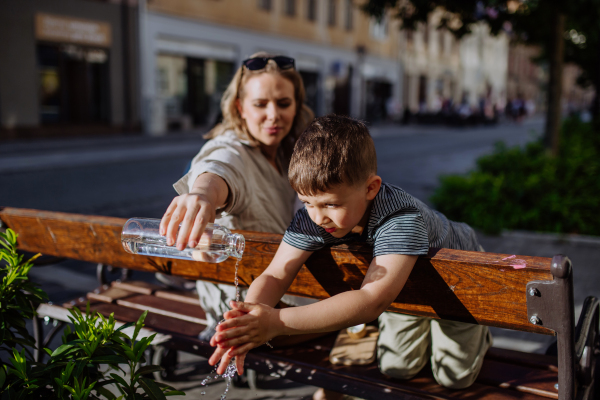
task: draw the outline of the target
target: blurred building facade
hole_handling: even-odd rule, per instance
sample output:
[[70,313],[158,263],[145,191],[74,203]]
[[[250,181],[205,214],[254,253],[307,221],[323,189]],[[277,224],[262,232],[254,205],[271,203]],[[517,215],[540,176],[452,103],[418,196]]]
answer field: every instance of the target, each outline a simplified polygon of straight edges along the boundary
[[82,133],[82,126],[91,131],[118,129],[129,129],[139,123],[139,113],[137,81],[133,79],[137,70],[137,14],[135,5],[124,0],[119,2],[71,0],[2,0],[0,4],[0,88],[0,135],[10,137],[52,134]]
[[[218,119],[221,95],[241,61],[257,51],[293,56],[305,83],[308,105],[319,115],[334,112],[375,122],[400,119],[403,114],[439,115],[445,112],[485,115],[490,118],[510,100],[521,96],[533,109],[540,110],[544,105],[546,71],[530,60],[537,54],[535,48],[510,43],[505,33],[494,37],[484,24],[473,26],[472,33],[458,40],[446,30],[437,28],[443,13],[436,9],[416,31],[401,30],[392,12],[378,22],[358,9],[359,0],[2,0],[0,4],[0,37],[6,38],[0,45],[0,137],[72,131],[81,134],[107,129],[132,131],[142,127],[150,134],[160,135],[169,131],[211,126]],[[575,85],[578,74],[576,67],[565,67],[563,95],[566,111],[586,107],[593,97],[593,93]]]
[[403,30],[401,37],[401,60],[404,66],[403,91],[402,102],[405,112],[427,114],[455,111],[461,108],[467,113],[486,108],[503,107],[506,100],[507,68],[509,41],[506,35],[502,33],[497,36],[491,35],[487,26],[483,24],[473,26],[472,32],[459,40],[446,30],[437,28],[443,15],[439,9],[429,15],[428,24],[421,24],[415,31]]
[[535,58],[540,55],[540,49],[536,47],[519,43],[515,43],[510,46],[509,52],[508,65],[507,100],[510,102],[517,101],[527,105],[528,113],[540,112],[544,111],[546,99],[546,83],[548,78],[546,69],[535,62]]
[[147,132],[158,134],[174,129],[213,124],[219,112],[219,102],[228,82],[242,60],[259,51],[290,56],[296,59],[297,68],[304,78],[307,94],[307,102],[317,115],[333,112],[350,115],[373,121],[385,119],[390,111],[389,105],[401,103],[402,69],[399,59],[399,36],[398,22],[386,19],[378,22],[364,15],[352,0],[153,0],[140,4],[141,52],[142,100]]

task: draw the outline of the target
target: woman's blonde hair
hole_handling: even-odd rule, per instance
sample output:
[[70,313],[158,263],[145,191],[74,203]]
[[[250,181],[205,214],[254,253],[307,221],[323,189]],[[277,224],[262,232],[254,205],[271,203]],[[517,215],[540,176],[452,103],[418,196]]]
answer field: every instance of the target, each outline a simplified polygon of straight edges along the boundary
[[[245,83],[252,77],[264,73],[270,73],[277,74],[290,81],[294,87],[294,94],[296,105],[296,114],[289,133],[282,141],[279,147],[280,153],[283,157],[282,161],[287,164],[292,154],[295,142],[315,116],[312,111],[305,103],[305,91],[302,78],[298,71],[294,69],[281,70],[273,60],[269,60],[265,68],[260,70],[254,71],[249,70],[243,66],[239,67],[223,95],[221,102],[222,121],[204,136],[208,140],[223,134],[228,130],[233,130],[239,139],[248,141],[256,146],[258,142],[250,133],[236,105],[236,100],[243,99]],[[252,54],[251,58],[258,57],[273,57],[273,55],[263,52]]]

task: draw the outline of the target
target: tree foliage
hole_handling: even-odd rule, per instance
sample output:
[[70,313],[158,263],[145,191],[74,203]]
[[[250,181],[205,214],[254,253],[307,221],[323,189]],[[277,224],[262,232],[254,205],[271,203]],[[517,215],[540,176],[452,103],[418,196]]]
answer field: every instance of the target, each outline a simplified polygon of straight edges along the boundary
[[[562,80],[563,65],[565,61],[577,64],[583,70],[579,82],[584,85],[591,85],[597,89],[600,85],[600,0],[412,0],[369,0],[361,5],[362,10],[376,18],[381,18],[388,12],[400,20],[403,29],[415,29],[419,23],[426,23],[430,14],[438,8],[444,12],[437,28],[445,28],[459,38],[471,32],[471,27],[477,23],[486,23],[493,35],[503,31],[507,32],[513,41],[519,41],[538,46],[542,50],[539,59],[549,63],[549,79],[547,97],[546,126],[544,145],[556,156],[560,147],[559,129],[561,112]],[[600,116],[600,98],[597,93],[592,115],[598,120]]]

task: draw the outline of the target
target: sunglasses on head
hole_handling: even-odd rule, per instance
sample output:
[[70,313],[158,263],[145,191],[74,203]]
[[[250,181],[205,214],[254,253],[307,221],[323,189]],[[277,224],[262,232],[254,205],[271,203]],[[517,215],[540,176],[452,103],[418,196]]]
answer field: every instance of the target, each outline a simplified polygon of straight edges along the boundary
[[288,69],[295,68],[295,61],[293,58],[282,56],[277,56],[273,57],[256,57],[247,59],[242,62],[242,65],[246,67],[248,70],[253,71],[259,70],[265,68],[269,60],[273,60],[277,64],[278,68],[283,70]]

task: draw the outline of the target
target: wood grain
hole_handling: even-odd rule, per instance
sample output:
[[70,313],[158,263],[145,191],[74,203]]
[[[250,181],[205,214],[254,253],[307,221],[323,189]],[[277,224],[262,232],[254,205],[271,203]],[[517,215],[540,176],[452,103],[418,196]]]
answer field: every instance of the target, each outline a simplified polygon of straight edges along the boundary
[[[427,257],[420,257],[405,287],[388,310],[416,315],[447,319],[553,335],[553,330],[530,324],[527,317],[526,298],[526,283],[533,280],[553,280],[550,270],[550,258],[519,256],[509,259],[510,254],[481,253],[444,249],[432,249]],[[232,284],[234,278],[235,260],[231,259],[218,264],[132,255],[123,250],[119,236],[125,219],[13,208],[0,209],[0,220],[19,234],[18,243],[20,249],[28,251],[150,272],[161,272],[196,279]],[[351,244],[324,249],[313,254],[299,272],[288,293],[317,299],[323,299],[344,291],[359,289],[372,257],[372,249],[365,245]],[[244,235],[247,247],[239,270],[240,284],[247,286],[268,266],[281,240],[282,235],[242,231],[235,231]],[[517,269],[511,265],[515,258],[527,263],[525,268]]]

